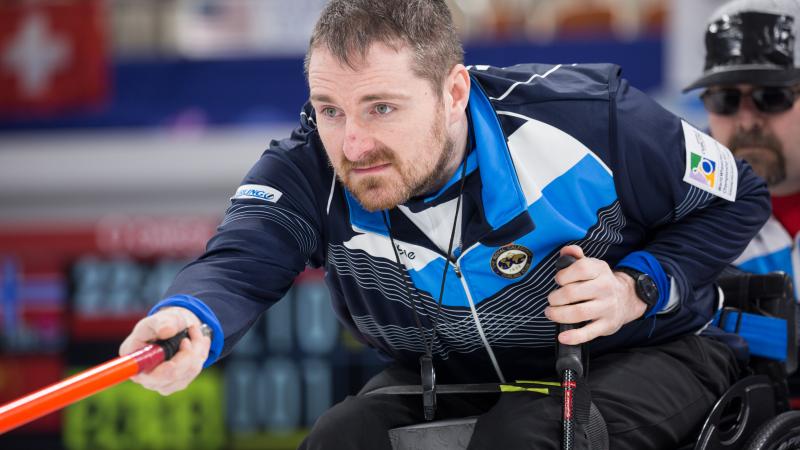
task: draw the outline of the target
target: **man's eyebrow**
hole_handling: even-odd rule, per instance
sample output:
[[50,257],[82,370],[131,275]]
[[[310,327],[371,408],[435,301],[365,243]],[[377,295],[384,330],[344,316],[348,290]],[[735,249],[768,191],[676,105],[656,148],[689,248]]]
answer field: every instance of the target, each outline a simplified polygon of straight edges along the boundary
[[[385,92],[378,92],[380,93],[368,94],[360,98],[359,103],[366,103],[384,100],[407,100],[411,98],[409,95],[399,93]],[[310,98],[313,102],[322,103],[336,103],[330,96],[323,94],[312,94]]]
[[312,94],[310,98],[313,101],[321,103],[334,103],[332,98],[326,95],[322,94],[323,95],[317,94]]
[[367,103],[376,101],[387,100],[406,100],[410,99],[410,96],[405,94],[388,92],[380,92],[378,93],[366,95],[360,98],[360,103]]

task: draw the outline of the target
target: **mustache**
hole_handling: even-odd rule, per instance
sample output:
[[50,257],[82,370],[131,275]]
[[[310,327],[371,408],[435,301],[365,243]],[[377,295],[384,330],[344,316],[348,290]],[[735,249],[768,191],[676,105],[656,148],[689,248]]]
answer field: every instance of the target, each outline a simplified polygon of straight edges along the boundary
[[761,147],[769,150],[778,155],[780,159],[783,159],[783,147],[779,139],[772,134],[765,132],[760,128],[754,128],[749,130],[737,129],[730,139],[730,150],[735,153],[738,149],[746,147]]
[[395,162],[395,152],[382,144],[357,161],[352,161],[343,156],[340,162],[340,166],[345,172],[353,169],[360,169],[382,164],[391,163]]

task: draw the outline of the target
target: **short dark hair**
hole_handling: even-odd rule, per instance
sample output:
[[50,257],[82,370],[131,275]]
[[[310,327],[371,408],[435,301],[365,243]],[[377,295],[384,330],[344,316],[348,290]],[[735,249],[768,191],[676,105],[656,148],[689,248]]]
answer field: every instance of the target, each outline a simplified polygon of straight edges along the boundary
[[453,66],[463,62],[463,48],[455,30],[449,8],[444,0],[331,0],[323,10],[313,30],[305,60],[305,70],[307,75],[310,56],[315,49],[324,45],[336,59],[354,69],[363,60],[373,43],[381,43],[398,50],[405,45],[413,51],[412,69],[416,75],[431,82],[438,96],[445,78]]

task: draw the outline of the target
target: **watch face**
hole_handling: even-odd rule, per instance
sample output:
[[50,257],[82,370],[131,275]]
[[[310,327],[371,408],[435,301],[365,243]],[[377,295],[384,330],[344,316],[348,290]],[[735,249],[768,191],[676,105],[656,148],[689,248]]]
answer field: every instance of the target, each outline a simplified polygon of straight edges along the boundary
[[658,287],[652,278],[649,275],[643,274],[637,278],[637,290],[640,297],[651,306],[657,302],[659,296]]

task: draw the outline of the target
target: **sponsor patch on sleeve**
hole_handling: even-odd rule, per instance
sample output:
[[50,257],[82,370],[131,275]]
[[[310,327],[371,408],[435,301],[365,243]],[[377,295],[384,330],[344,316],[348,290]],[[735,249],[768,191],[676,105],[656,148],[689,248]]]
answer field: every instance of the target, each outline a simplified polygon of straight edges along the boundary
[[686,168],[683,181],[693,186],[729,201],[735,201],[738,183],[738,171],[735,160],[730,150],[711,137],[682,120],[686,152]]
[[256,199],[276,203],[282,195],[283,193],[271,187],[262,185],[247,184],[239,187],[231,200],[240,199]]

